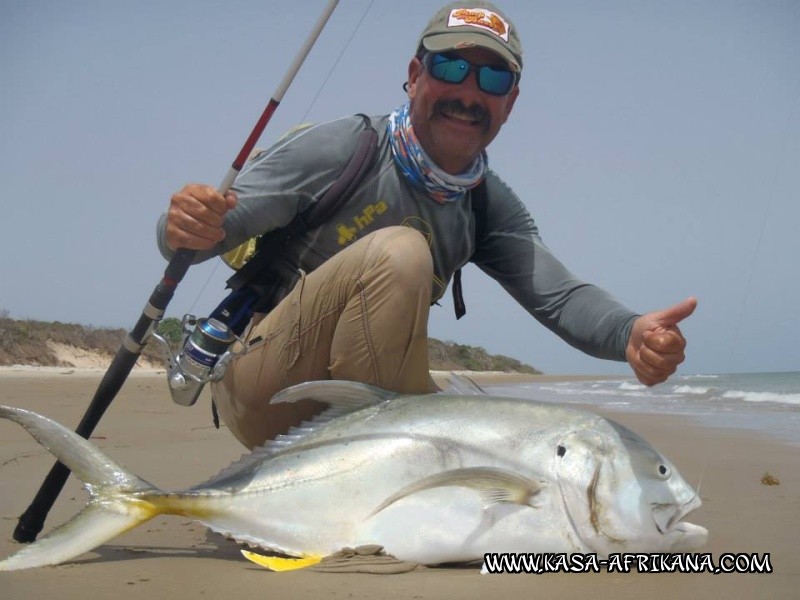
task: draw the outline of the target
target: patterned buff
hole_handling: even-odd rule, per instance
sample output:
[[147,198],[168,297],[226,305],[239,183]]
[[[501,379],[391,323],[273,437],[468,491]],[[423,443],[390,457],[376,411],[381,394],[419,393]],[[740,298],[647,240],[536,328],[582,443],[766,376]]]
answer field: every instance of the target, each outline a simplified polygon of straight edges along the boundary
[[406,102],[389,116],[388,130],[395,163],[413,184],[426,188],[430,196],[439,203],[460,200],[468,190],[478,185],[483,178],[487,167],[487,159],[485,151],[474,161],[469,170],[458,175],[451,175],[440,169],[424,151],[414,133],[410,120],[410,102]]

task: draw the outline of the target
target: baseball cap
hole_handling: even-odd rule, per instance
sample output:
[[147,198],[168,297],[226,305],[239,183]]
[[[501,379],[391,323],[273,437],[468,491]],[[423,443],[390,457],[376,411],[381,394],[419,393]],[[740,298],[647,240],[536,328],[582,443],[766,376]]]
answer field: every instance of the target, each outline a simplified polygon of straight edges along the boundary
[[433,52],[443,52],[472,47],[483,47],[501,56],[515,72],[522,72],[522,49],[516,28],[506,16],[490,2],[477,1],[467,1],[453,2],[440,9],[429,22],[420,37],[417,48]]

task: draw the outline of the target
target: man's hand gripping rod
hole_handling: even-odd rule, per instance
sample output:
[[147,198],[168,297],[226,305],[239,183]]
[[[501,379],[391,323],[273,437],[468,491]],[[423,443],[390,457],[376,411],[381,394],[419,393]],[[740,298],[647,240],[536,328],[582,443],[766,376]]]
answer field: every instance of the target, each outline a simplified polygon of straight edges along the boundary
[[[185,275],[195,256],[195,250],[179,249],[169,262],[162,279],[156,287],[135,326],[127,335],[104,376],[84,416],[76,430],[78,434],[88,439],[106,410],[123,385],[146,343],[164,314],[177,286]],[[219,189],[220,194],[224,196],[229,190],[308,54],[339,1],[330,0],[306,41],[299,51],[225,177]],[[42,529],[47,515],[61,491],[70,473],[67,467],[58,461],[50,471],[28,509],[21,515],[13,536],[17,542],[33,542]]]

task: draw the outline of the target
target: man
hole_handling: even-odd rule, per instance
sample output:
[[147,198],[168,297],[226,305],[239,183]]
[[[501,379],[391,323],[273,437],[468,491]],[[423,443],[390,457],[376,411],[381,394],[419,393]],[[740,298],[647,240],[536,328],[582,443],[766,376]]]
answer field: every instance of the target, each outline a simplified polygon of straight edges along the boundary
[[[387,116],[370,118],[379,133],[377,161],[363,182],[331,220],[288,243],[275,258],[283,267],[288,294],[268,315],[256,314],[245,333],[246,349],[229,366],[222,381],[211,387],[221,417],[240,441],[252,448],[320,410],[316,402],[268,406],[269,397],[285,387],[304,381],[333,378],[360,381],[399,392],[416,393],[433,391],[428,369],[427,328],[429,305],[442,296],[454,272],[470,260],[495,279],[539,321],[582,351],[602,358],[628,361],[639,380],[648,386],[664,381],[684,359],[685,341],[676,324],[692,313],[697,302],[692,298],[666,310],[638,316],[596,287],[576,279],[543,245],[534,222],[517,196],[488,168],[485,150],[511,114],[517,96],[523,61],[517,30],[499,9],[484,1],[452,3],[437,12],[424,30],[409,66],[406,86],[409,101]],[[170,207],[159,223],[159,245],[166,258],[178,247],[198,250],[198,261],[229,251],[254,236],[287,225],[295,215],[315,202],[334,182],[352,154],[364,119],[355,115],[294,132],[249,163],[238,177],[234,191],[223,197],[210,186],[189,184],[172,197]],[[486,199],[485,234],[475,243],[476,217],[471,205],[480,188]]]

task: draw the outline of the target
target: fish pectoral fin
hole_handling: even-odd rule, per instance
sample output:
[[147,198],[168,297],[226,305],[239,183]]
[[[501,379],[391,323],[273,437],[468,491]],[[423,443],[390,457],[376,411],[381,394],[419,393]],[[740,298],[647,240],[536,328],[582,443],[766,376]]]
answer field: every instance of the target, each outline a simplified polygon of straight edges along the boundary
[[517,490],[499,487],[487,487],[478,489],[485,504],[490,505],[505,503],[509,503],[525,505],[529,505],[531,497],[523,499]]
[[533,499],[545,486],[544,482],[533,480],[502,469],[487,467],[473,467],[442,472],[426,477],[403,488],[391,496],[372,512],[373,516],[403,498],[424,490],[450,486],[465,487],[479,492],[486,505],[492,505],[502,503],[512,503],[536,508]]
[[250,561],[258,565],[266,568],[272,571],[279,572],[297,570],[309,567],[318,564],[324,557],[315,555],[296,558],[289,558],[269,556],[262,555],[254,552],[242,549],[241,552],[244,557]]

